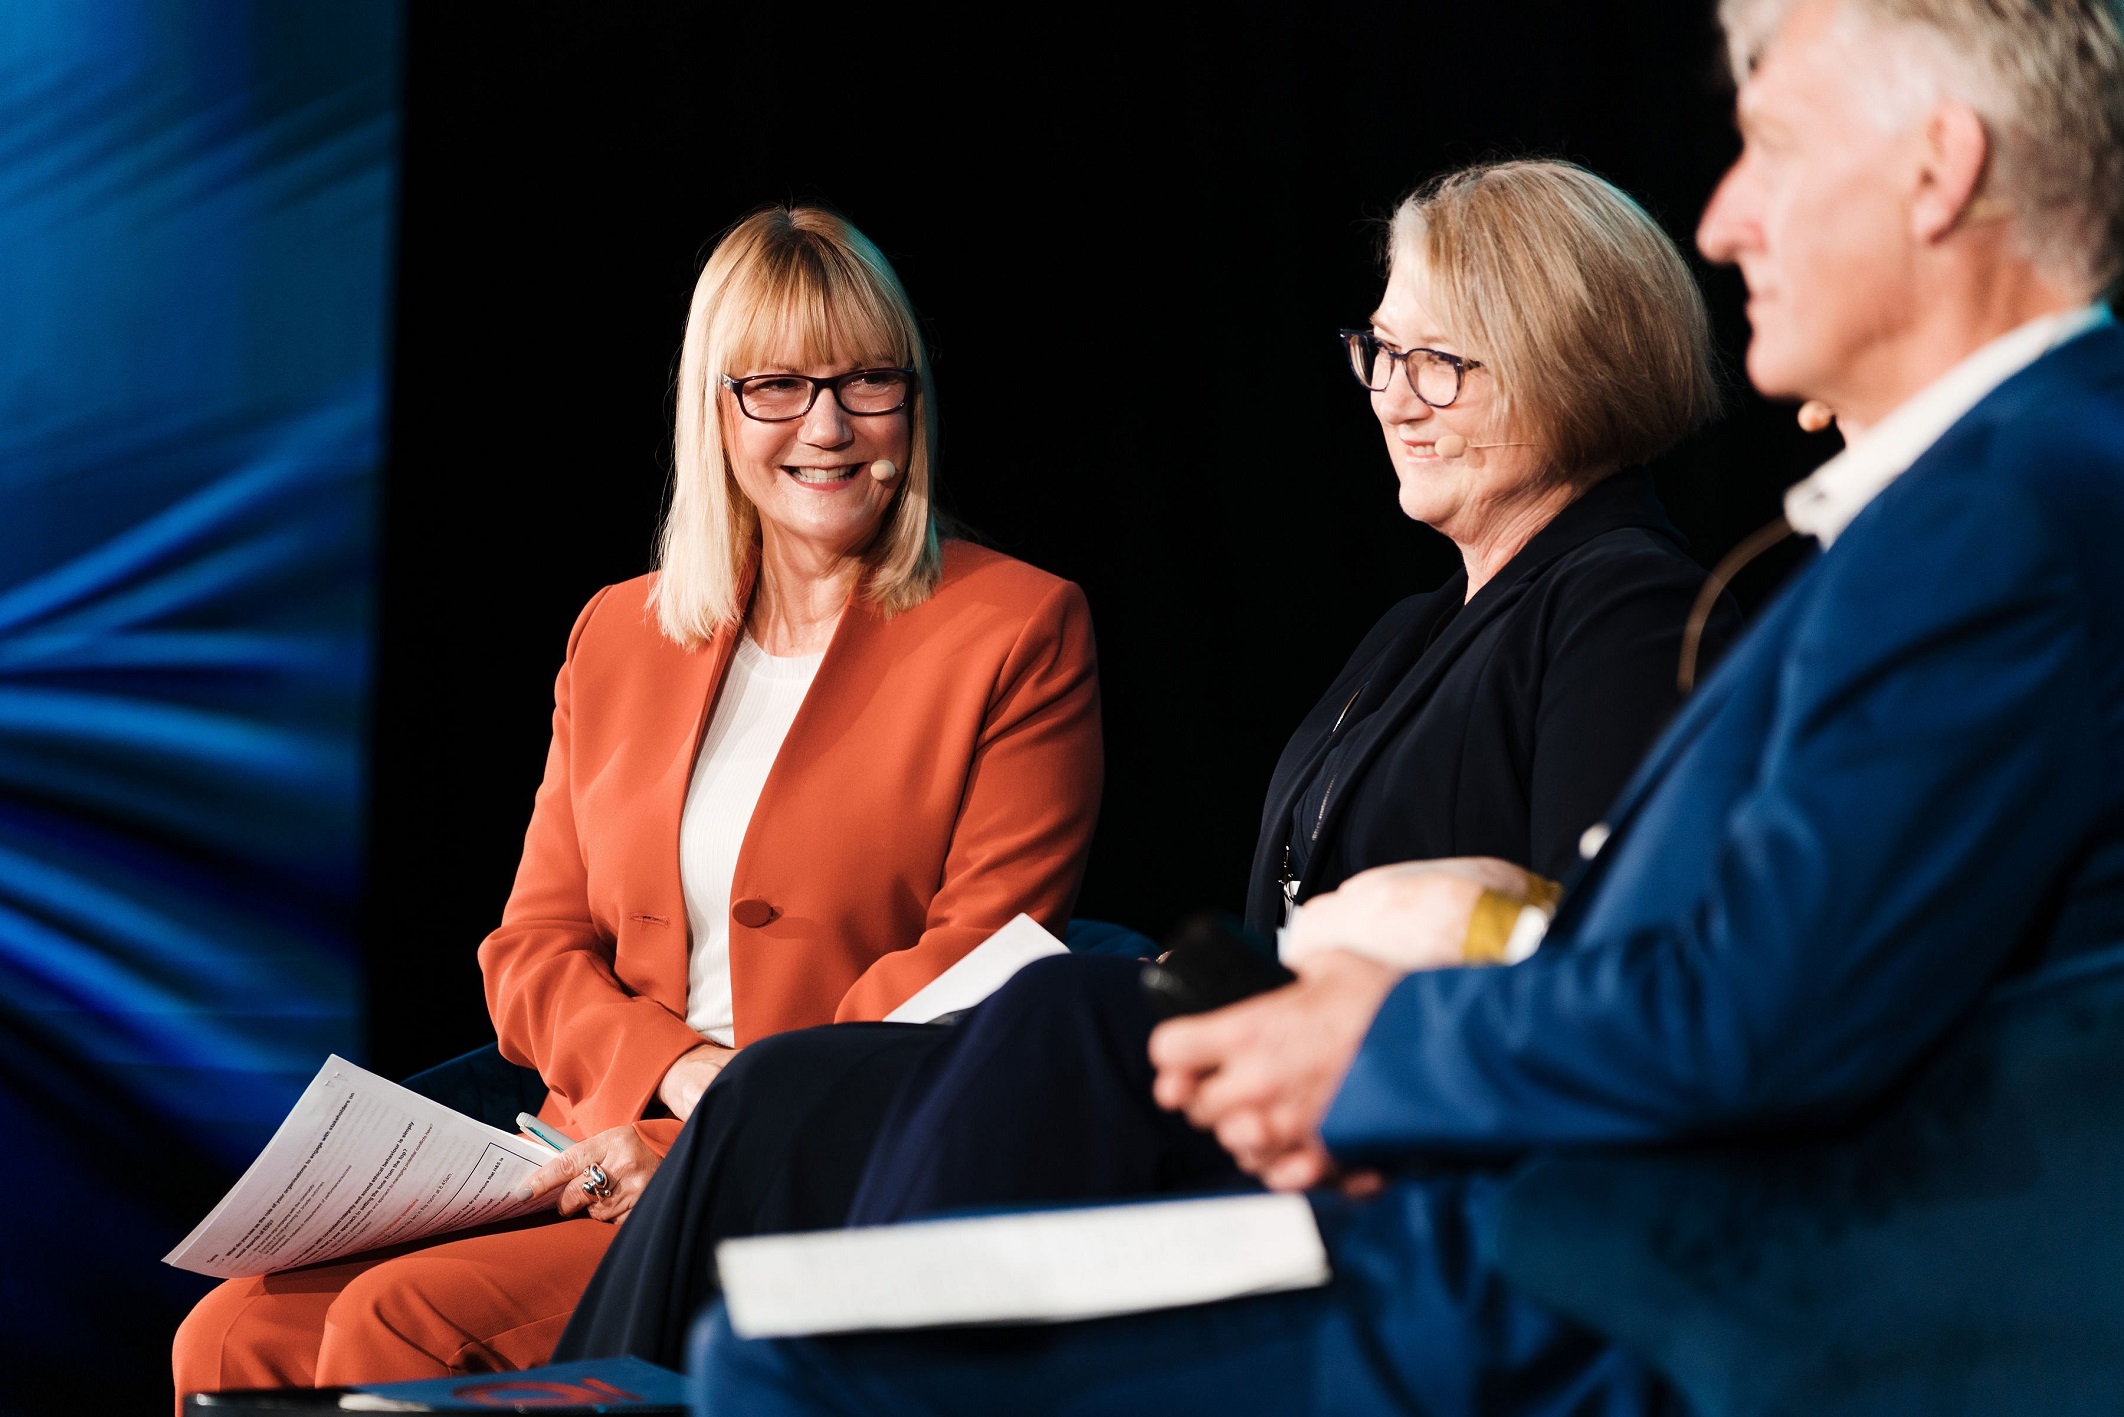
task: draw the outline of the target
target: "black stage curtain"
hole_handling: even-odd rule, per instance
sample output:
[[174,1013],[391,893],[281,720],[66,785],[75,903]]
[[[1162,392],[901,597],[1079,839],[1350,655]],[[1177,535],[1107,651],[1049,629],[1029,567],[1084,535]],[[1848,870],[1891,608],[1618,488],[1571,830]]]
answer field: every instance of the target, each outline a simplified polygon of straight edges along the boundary
[[[551,682],[573,614],[597,586],[645,571],[667,478],[671,380],[691,281],[716,233],[761,202],[810,197],[838,206],[893,257],[933,329],[948,504],[996,545],[1083,584],[1098,622],[1110,754],[1105,813],[1079,912],[1159,932],[1185,910],[1238,903],[1268,773],[1283,741],[1361,634],[1395,598],[1438,584],[1455,564],[1448,543],[1401,518],[1377,425],[1342,365],[1332,332],[1365,319],[1379,291],[1376,221],[1423,176],[1476,157],[1548,154],[1579,159],[1634,192],[1684,242],[1736,142],[1709,0],[1391,5],[1330,0],[1308,6],[972,12],[684,4],[417,5],[411,13],[394,431],[387,508],[369,936],[375,1062],[404,1073],[488,1036],[473,952],[505,900],[546,744]],[[1703,272],[1734,376],[1735,412],[1655,469],[1671,510],[1707,562],[1776,512],[1778,491],[1834,449],[1744,390],[1741,288],[1732,272]],[[1738,587],[1751,602],[1775,579],[1773,565]]]

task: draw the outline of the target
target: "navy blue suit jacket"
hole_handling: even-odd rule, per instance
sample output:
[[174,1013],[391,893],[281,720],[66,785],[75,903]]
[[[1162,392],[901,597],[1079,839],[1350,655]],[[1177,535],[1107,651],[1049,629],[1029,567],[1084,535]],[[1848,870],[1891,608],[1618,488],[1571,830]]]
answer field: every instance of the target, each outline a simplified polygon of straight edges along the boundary
[[1876,1095],[1924,1054],[2005,973],[2124,938],[2124,459],[2124,333],[2108,324],[2051,352],[1995,390],[1858,515],[1726,657],[1650,753],[1609,814],[1613,834],[1568,897],[1539,954],[1519,967],[1416,973],[1389,995],[1323,1129],[1330,1149],[1348,1159],[1440,1152],[1474,1154],[1708,1134],[1831,1115]]

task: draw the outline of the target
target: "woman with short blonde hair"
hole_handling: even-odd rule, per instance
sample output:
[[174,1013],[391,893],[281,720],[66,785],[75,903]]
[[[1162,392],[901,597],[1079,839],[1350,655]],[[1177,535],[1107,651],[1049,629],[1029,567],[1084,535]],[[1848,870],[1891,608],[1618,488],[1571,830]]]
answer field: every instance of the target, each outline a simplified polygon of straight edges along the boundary
[[479,954],[502,1054],[539,1072],[549,1089],[539,1119],[578,1142],[528,1183],[558,1199],[558,1218],[307,1269],[298,1280],[229,1280],[199,1304],[175,1340],[176,1390],[350,1384],[524,1367],[545,1360],[604,1251],[712,1081],[757,1039],[838,1020],[880,1020],[1021,912],[1062,931],[1083,869],[1102,785],[1099,705],[1089,612],[1076,585],[940,532],[934,504],[936,425],[927,358],[914,312],[888,262],[843,218],[813,207],[775,207],[733,227],[707,262],[692,300],[681,359],[673,489],[657,573],[600,592],[578,617],[556,685],[553,741],[512,896]]

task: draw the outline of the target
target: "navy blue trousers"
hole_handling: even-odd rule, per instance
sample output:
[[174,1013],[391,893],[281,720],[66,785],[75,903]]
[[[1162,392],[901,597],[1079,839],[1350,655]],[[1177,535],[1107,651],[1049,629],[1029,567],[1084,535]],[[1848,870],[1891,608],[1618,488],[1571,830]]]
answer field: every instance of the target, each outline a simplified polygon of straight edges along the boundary
[[[1325,1194],[1313,1198],[1335,1275],[1324,1289],[1075,1324],[747,1342],[734,1337],[719,1305],[697,1327],[690,1359],[698,1412],[710,1414],[1141,1414],[1145,1417],[1389,1413],[1641,1417],[1680,1410],[1669,1391],[1639,1360],[1520,1296],[1493,1270],[1485,1251],[1486,1218],[1503,1183],[1491,1172],[1458,1169],[1402,1179],[1368,1203]],[[1215,1141],[1151,1102],[1147,1039],[1155,1020],[1137,987],[1137,962],[1060,956],[1029,967],[913,1063],[876,1135],[849,1213],[851,1223],[883,1223],[962,1208],[1099,1199],[1249,1185]]]
[[887,1417],[1012,1414],[1082,1417],[1219,1417],[1398,1414],[1468,1417],[1664,1417],[1682,1412],[1678,1400],[1640,1360],[1515,1294],[1483,1256],[1484,1220],[1502,1182],[1479,1172],[1401,1181],[1370,1202],[1318,1194],[1313,1201],[1335,1274],[1327,1288],[1075,1324],[951,1329],[796,1340],[738,1340],[719,1304],[699,1323],[690,1356],[695,1412],[708,1417],[787,1417],[787,1413]]
[[[1137,986],[1137,962],[1072,956],[1036,962],[952,1028],[852,1024],[783,1035],[748,1048],[710,1091],[608,1255],[556,1358],[631,1351],[669,1364],[684,1319],[716,1295],[708,1255],[715,1239],[737,1234],[891,1221],[965,1208],[1094,1200],[1250,1185],[1213,1140],[1151,1102],[1147,1039],[1155,1020]],[[1668,1393],[1639,1361],[1519,1296],[1491,1268],[1481,1236],[1500,1181],[1478,1169],[1404,1178],[1371,1202],[1313,1198],[1336,1275],[1325,1289],[1071,1325],[953,1330],[784,1342],[739,1342],[714,1306],[696,1329],[691,1359],[702,1411],[713,1413],[1142,1413],[1155,1417],[1252,1413],[1648,1414],[1670,1410]]]
[[1028,1203],[1124,1198],[1168,1191],[1250,1185],[1214,1139],[1153,1102],[1147,1040],[1157,1020],[1138,983],[1141,961],[1070,955],[1035,961],[952,1028],[947,1039],[917,1062],[879,1130],[846,1221],[852,1225],[883,1224],[951,1210]]

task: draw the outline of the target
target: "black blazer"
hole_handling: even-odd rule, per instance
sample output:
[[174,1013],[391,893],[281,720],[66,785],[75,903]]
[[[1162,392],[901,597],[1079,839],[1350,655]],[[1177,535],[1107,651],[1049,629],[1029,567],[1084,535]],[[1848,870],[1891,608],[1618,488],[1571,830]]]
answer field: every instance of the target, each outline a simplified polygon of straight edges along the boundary
[[[1687,553],[1642,470],[1628,470],[1601,481],[1568,506],[1464,606],[1464,570],[1433,592],[1398,603],[1369,634],[1291,740],[1272,778],[1249,888],[1246,919],[1263,933],[1280,925],[1286,852],[1291,851],[1303,901],[1368,868],[1405,860],[1471,855],[1499,856],[1559,881],[1577,864],[1580,834],[1598,820],[1677,704],[1676,668],[1684,624],[1706,573]],[[1704,636],[1705,665],[1739,627],[1738,609],[1724,596]]]

